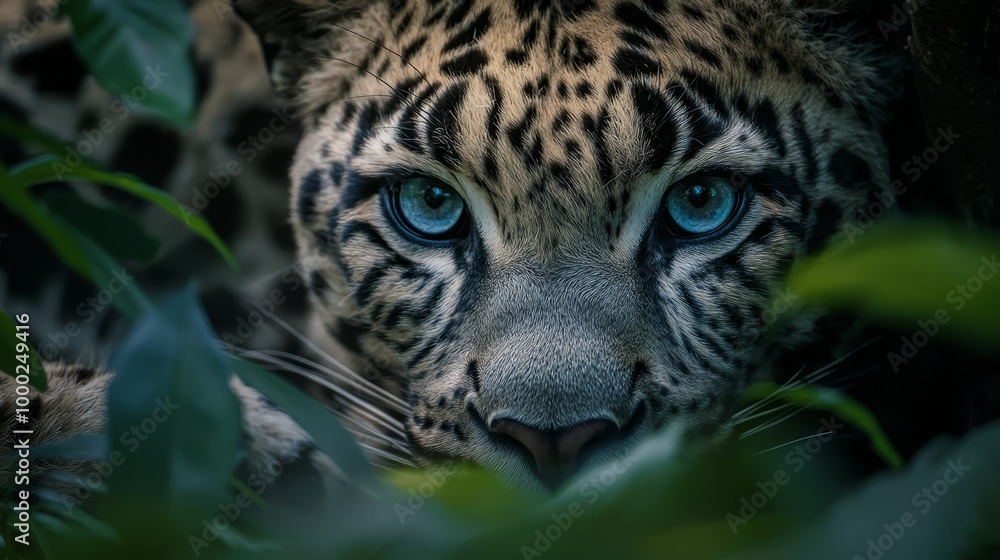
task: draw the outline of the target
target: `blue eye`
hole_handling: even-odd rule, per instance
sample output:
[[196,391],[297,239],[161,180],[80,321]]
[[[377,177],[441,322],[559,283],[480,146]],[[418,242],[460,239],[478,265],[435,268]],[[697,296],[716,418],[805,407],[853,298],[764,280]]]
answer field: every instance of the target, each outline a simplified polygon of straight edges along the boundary
[[443,240],[457,237],[463,232],[466,219],[465,203],[455,190],[442,182],[427,178],[417,177],[404,180],[395,185],[393,200],[395,215],[409,233],[428,240]]
[[700,235],[709,233],[720,228],[730,221],[738,205],[739,193],[727,178],[703,175],[687,179],[671,187],[666,196],[665,201],[666,212],[681,235]]

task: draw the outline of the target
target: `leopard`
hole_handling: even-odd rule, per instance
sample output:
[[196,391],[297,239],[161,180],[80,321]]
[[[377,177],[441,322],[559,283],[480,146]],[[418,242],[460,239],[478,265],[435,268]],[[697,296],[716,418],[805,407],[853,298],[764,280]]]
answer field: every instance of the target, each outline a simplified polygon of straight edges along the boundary
[[[890,182],[889,153],[882,135],[897,88],[900,61],[850,20],[853,3],[834,0],[454,0],[238,0],[211,6],[241,16],[259,39],[261,56],[277,98],[294,106],[301,130],[287,176],[288,208],[298,268],[309,293],[311,347],[365,383],[372,403],[340,398],[333,370],[312,394],[344,412],[346,423],[385,435],[362,440],[374,460],[397,457],[429,469],[446,461],[468,462],[494,473],[509,486],[534,493],[552,493],[581,471],[626,456],[654,434],[673,430],[691,453],[721,445],[732,432],[738,395],[754,380],[781,374],[783,349],[831,343],[822,311],[796,310],[762,336],[761,317],[788,295],[782,281],[790,266],[835,241],[858,208]],[[323,455],[300,426],[262,395],[234,380],[233,387],[243,403],[248,462],[284,457],[312,466],[331,487],[341,482],[336,458]],[[104,393],[113,374],[100,368],[52,364],[50,390],[39,396],[39,419],[60,426],[42,434],[51,439],[106,430]],[[2,379],[2,394],[10,395],[12,380]]]

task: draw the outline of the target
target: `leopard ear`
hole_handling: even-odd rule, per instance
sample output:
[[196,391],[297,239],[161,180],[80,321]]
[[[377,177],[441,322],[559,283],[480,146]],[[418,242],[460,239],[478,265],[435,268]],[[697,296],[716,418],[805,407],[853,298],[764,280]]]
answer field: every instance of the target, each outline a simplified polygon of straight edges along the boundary
[[295,99],[298,95],[301,80],[310,70],[320,65],[329,54],[329,49],[339,31],[338,24],[362,13],[368,4],[362,0],[233,0],[233,8],[250,26],[258,36],[271,79],[276,91],[286,99]]
[[888,118],[888,106],[903,94],[907,73],[907,56],[905,52],[906,31],[891,35],[886,34],[884,26],[886,19],[896,17],[894,10],[900,10],[898,4],[887,0],[871,0],[867,2],[852,0],[789,0],[800,10],[806,26],[810,33],[825,44],[832,57],[831,66],[838,63],[842,70],[835,79],[832,72],[825,75],[832,80],[830,86],[868,116],[874,124],[882,126]]

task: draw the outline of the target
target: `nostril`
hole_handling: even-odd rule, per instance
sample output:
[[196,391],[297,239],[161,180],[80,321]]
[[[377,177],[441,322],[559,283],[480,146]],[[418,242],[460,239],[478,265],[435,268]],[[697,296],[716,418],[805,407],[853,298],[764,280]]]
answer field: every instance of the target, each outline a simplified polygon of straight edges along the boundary
[[617,426],[613,422],[603,419],[587,421],[568,428],[553,430],[540,430],[509,418],[498,418],[491,422],[489,428],[493,432],[505,435],[516,441],[528,450],[534,458],[540,475],[551,482],[560,482],[569,476],[576,468],[577,457],[581,449],[588,443],[600,437],[617,431]]

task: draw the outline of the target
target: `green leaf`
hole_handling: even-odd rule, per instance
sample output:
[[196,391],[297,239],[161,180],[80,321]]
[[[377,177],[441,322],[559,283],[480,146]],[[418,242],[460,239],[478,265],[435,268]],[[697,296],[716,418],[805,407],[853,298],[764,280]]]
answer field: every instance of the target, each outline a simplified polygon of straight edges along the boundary
[[194,33],[184,6],[177,0],[72,0],[65,8],[73,25],[74,45],[99,83],[105,88],[120,96],[121,107],[134,108],[137,101],[154,110],[178,126],[189,126],[193,120],[195,104],[195,72],[188,54]]
[[18,120],[6,114],[0,113],[0,133],[13,139],[19,140],[27,144],[33,144],[47,149],[54,154],[60,154],[67,150],[67,144],[52,136],[28,124]]
[[84,163],[69,168],[63,159],[50,155],[46,155],[30,160],[10,171],[10,178],[18,184],[26,187],[37,184],[56,181],[60,182],[78,180],[117,188],[139,198],[155,204],[172,216],[183,221],[190,230],[210,243],[234,271],[238,269],[237,262],[222,240],[202,217],[189,212],[168,193],[148,185],[131,175],[109,173]]
[[[190,515],[206,514],[224,498],[231,473],[235,469],[241,432],[240,405],[229,385],[230,374],[226,361],[216,348],[212,331],[198,303],[195,290],[190,287],[161,304],[141,319],[112,356],[109,366],[116,374],[109,388],[109,422],[114,452],[121,453],[123,460],[107,482],[113,498],[123,502],[157,504],[169,511]],[[197,525],[201,520],[188,518]]]
[[[18,366],[26,365],[28,369],[28,383],[40,391],[45,391],[47,387],[47,380],[42,361],[37,351],[30,342],[31,330],[18,331],[14,319],[0,306],[0,349],[0,370],[12,377],[16,376]],[[19,352],[16,347],[23,342],[17,336],[18,332],[28,334],[28,340],[24,343],[28,347],[26,352]],[[16,356],[25,355],[29,356],[26,363],[22,363]],[[28,323],[30,327],[30,315]]]
[[60,259],[75,272],[100,289],[109,291],[116,308],[130,318],[136,318],[150,307],[148,300],[122,265],[118,263],[87,237],[40,205],[21,188],[9,183],[0,187],[0,202],[6,206],[16,215],[26,222],[42,236]]
[[121,208],[113,206],[97,206],[80,197],[77,193],[67,190],[58,190],[45,193],[44,199],[49,209],[76,229],[89,237],[113,258],[121,263],[133,260],[143,263],[150,263],[156,255],[160,244],[158,240],[150,235],[132,214]]
[[745,400],[754,401],[777,399],[808,409],[830,411],[867,435],[875,452],[892,467],[898,468],[903,465],[903,459],[891,442],[878,421],[866,407],[841,391],[834,388],[806,384],[783,386],[769,382],[759,382],[748,387],[742,395]]
[[386,498],[392,495],[391,489],[376,477],[353,437],[340,423],[334,414],[297,388],[273,374],[245,361],[230,357],[229,364],[233,371],[249,386],[255,389],[281,408],[315,439],[316,446],[335,462],[339,469],[345,473],[350,480],[373,497]]
[[794,266],[788,279],[791,290],[807,301],[834,310],[852,310],[872,321],[900,328],[921,329],[917,321],[939,323],[940,331],[947,336],[989,344],[1000,342],[1000,322],[996,313],[1000,306],[1000,276],[995,265],[1000,246],[1000,237],[982,232],[975,233],[939,222],[912,220],[901,222],[884,220],[851,241],[832,246],[815,257]]
[[904,469],[875,476],[837,502],[821,517],[753,554],[740,554],[738,558],[764,560],[803,559],[829,560],[855,558],[873,558],[919,560],[996,558],[1000,547],[1000,534],[996,529],[1000,519],[1000,430],[1000,422],[994,421],[969,432],[959,442],[947,437],[940,437],[927,444]]

